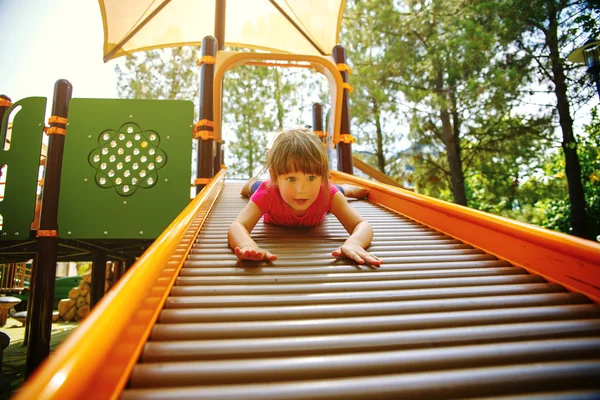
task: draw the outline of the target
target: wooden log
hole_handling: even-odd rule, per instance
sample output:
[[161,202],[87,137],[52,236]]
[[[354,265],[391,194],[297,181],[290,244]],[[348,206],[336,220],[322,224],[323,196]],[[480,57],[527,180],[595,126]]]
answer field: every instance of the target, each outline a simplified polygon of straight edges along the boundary
[[79,290],[76,286],[69,291],[68,296],[69,299],[73,299],[74,300],[78,298],[80,294],[79,291]]
[[83,319],[84,318],[88,315],[90,310],[89,305],[84,305],[84,306],[78,309],[76,314],[79,319]]
[[75,301],[75,305],[77,309],[78,309],[86,305],[87,305],[86,300],[84,296],[79,296]]
[[82,280],[82,282],[81,280],[78,287],[79,291],[79,295],[85,297],[90,291],[90,285]]
[[75,318],[77,309],[76,307],[73,307],[67,311],[62,317],[63,320],[67,322],[69,322],[73,320]]
[[71,309],[75,307],[75,300],[73,299],[64,299],[59,301],[58,305],[58,309],[60,317],[64,317],[67,312]]

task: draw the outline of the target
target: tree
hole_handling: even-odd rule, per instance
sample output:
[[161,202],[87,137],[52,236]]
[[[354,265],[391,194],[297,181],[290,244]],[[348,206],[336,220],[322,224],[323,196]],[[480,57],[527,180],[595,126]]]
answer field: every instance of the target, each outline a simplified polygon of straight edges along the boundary
[[115,70],[117,74],[117,90],[119,97],[133,99],[152,99],[191,100],[198,105],[199,79],[200,69],[196,66],[197,54],[200,48],[192,47],[179,47],[162,50],[153,50],[129,55],[125,57],[124,69],[116,64]]
[[[569,65],[565,62],[567,47],[575,38],[597,33],[597,16],[589,7],[588,1],[578,0],[535,0],[530,2],[511,1],[503,2],[499,9],[501,18],[513,27],[513,31],[521,33],[516,41],[519,49],[530,56],[535,63],[538,82],[550,86],[556,98],[556,107],[562,138],[562,146],[565,162],[565,172],[568,184],[572,234],[582,237],[590,237],[587,225],[586,204],[576,140],[573,129],[573,120],[571,114],[572,103],[578,104],[590,97],[583,92],[577,93],[582,87],[582,75],[569,70]],[[569,85],[569,72],[574,72],[574,80],[579,82],[575,85]]]
[[228,163],[231,175],[248,178],[255,175],[259,167],[264,163],[265,149],[267,144],[266,133],[272,131],[275,126],[272,116],[267,113],[268,106],[266,101],[270,96],[269,90],[262,83],[270,78],[271,73],[268,69],[243,66],[228,73],[224,79],[224,86],[223,110],[224,126],[234,131],[230,138],[228,147],[235,162]]
[[528,59],[511,46],[506,24],[488,11],[489,5],[482,2],[456,2],[448,0],[408,0],[401,4],[390,0],[380,0],[368,11],[377,15],[373,29],[381,35],[388,70],[396,86],[411,104],[412,114],[410,139],[421,149],[428,148],[429,152],[418,155],[423,161],[415,163],[415,169],[426,169],[421,175],[440,176],[448,181],[454,201],[467,206],[467,192],[465,184],[464,163],[473,157],[472,153],[490,149],[498,134],[507,140],[517,136],[521,130],[515,129],[499,132],[491,128],[508,118],[524,122],[525,118],[514,118],[520,87],[528,82]]
[[227,73],[224,82],[224,98],[223,103],[224,127],[230,140],[229,148],[232,158],[228,168],[231,176],[245,178],[256,175],[264,164],[267,145],[267,134],[293,126],[303,126],[308,124],[306,117],[307,113],[302,113],[299,109],[312,110],[312,101],[323,97],[323,89],[315,75],[308,71],[296,71],[274,67],[241,66]]
[[[600,157],[600,118],[596,108],[592,112],[592,119],[589,125],[584,126],[584,132],[577,146],[578,157],[581,165],[583,188],[586,201],[586,213],[590,238],[598,240],[600,233],[600,165],[598,161]],[[541,210],[539,224],[548,228],[567,233],[571,231],[570,214],[570,204],[568,196],[568,183],[564,172],[566,159],[558,151],[550,154],[545,166],[547,186],[552,188],[551,192],[539,199],[536,207]]]
[[400,93],[391,78],[390,70],[386,67],[390,62],[383,49],[383,32],[371,29],[365,29],[365,26],[372,26],[380,16],[378,12],[379,2],[348,1],[344,13],[343,27],[341,32],[342,42],[345,46],[349,55],[348,62],[352,69],[351,82],[354,88],[350,98],[351,109],[353,118],[353,131],[358,140],[358,144],[364,146],[372,156],[363,156],[366,162],[376,166],[381,171],[392,176],[400,173],[394,167],[400,150],[397,145],[405,134],[402,129],[398,112],[398,104]]

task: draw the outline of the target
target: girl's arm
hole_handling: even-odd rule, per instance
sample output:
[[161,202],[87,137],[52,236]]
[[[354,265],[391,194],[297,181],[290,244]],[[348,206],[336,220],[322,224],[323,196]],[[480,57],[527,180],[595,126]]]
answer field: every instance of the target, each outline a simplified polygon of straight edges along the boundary
[[332,255],[336,257],[343,255],[354,260],[360,264],[367,262],[374,266],[379,266],[382,262],[379,258],[366,251],[365,248],[369,246],[373,237],[373,231],[371,225],[360,216],[356,210],[349,205],[345,197],[341,192],[337,192],[332,199],[331,211],[344,227],[350,235],[343,245],[332,252]]
[[228,239],[230,247],[234,250],[237,258],[257,261],[264,260],[272,261],[277,259],[278,256],[260,248],[251,237],[250,233],[263,214],[253,201],[249,201],[233,223],[230,226],[228,232]]

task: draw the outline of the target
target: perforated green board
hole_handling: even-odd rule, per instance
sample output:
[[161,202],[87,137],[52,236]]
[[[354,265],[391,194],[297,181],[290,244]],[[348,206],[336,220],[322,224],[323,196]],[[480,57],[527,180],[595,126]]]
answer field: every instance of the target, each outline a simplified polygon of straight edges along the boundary
[[188,101],[147,100],[81,99],[73,99],[70,103],[61,184],[59,210],[59,236],[63,238],[84,239],[155,239],[183,209],[190,201],[191,155],[193,115],[193,103]]
[[[6,165],[6,169],[4,198],[0,202],[0,214],[3,218],[2,231],[0,238],[10,240],[25,240],[29,237],[31,223],[34,218],[39,165],[40,160],[46,103],[46,97],[31,97],[20,100],[12,105],[5,114],[0,133],[0,166]],[[5,150],[4,146],[8,125],[9,115],[15,112],[9,149]]]

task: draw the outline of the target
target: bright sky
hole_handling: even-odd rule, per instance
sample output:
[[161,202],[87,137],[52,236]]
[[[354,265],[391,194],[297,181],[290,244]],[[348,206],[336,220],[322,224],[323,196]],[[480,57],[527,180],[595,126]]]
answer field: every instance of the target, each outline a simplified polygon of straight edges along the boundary
[[116,76],[114,69],[118,61],[103,62],[103,35],[102,20],[98,2],[94,0],[0,0],[0,24],[2,31],[0,74],[0,93],[9,96],[14,102],[23,98],[35,96],[47,97],[50,105],[55,82],[60,79],[67,79],[73,86],[73,97],[116,98]]

